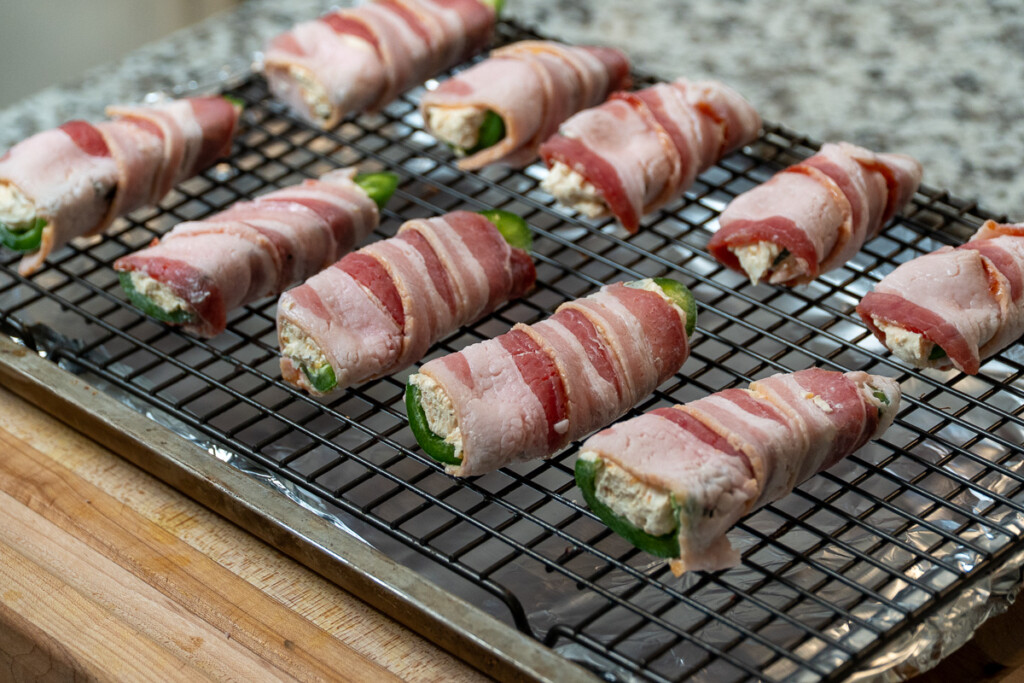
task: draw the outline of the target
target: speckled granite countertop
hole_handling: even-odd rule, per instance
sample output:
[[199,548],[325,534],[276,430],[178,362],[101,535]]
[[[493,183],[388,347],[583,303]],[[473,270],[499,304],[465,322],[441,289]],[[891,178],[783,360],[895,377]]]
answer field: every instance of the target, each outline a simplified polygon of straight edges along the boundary
[[[611,44],[628,50],[639,68],[664,76],[716,77],[745,94],[766,118],[820,140],[849,140],[878,150],[911,153],[924,163],[926,183],[979,201],[983,208],[1024,221],[1024,77],[1024,16],[1018,0],[905,0],[899,3],[850,3],[828,0],[782,3],[740,0],[508,0],[509,16],[569,41]],[[71,118],[101,118],[106,103],[137,100],[153,90],[170,90],[178,84],[215,82],[219,71],[243,68],[266,39],[301,19],[312,18],[332,4],[321,0],[250,0],[235,11],[215,17],[134,52],[122,60],[87,72],[77,84],[51,87],[0,113],[0,150],[31,133]]]

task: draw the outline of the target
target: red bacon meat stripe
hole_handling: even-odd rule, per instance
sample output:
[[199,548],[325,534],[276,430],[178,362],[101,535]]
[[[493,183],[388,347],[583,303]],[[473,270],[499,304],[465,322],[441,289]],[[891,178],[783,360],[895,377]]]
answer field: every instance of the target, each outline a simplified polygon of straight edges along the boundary
[[324,127],[332,127],[350,113],[377,111],[404,91],[479,52],[490,41],[496,19],[494,8],[481,0],[377,0],[355,8],[336,11],[312,21],[302,22],[271,40],[265,51],[264,70],[272,93],[287,104],[298,116]]
[[600,47],[574,47],[551,41],[522,41],[494,50],[487,59],[444,82],[436,89],[425,94],[421,102],[421,111],[427,130],[436,137],[441,137],[431,124],[435,116],[443,116],[446,111],[470,107],[493,112],[501,117],[506,135],[497,143],[459,160],[459,167],[473,171],[495,162],[520,167],[535,160],[541,143],[555,133],[564,120],[580,110],[600,104],[614,91],[628,88],[630,81],[628,56],[618,50]]
[[633,93],[617,92],[605,104],[582,111],[568,119],[540,148],[541,157],[552,171],[542,184],[556,199],[593,217],[612,214],[630,233],[636,232],[641,218],[679,196],[689,188],[697,176],[731,151],[754,140],[761,127],[761,119],[748,102],[727,86],[713,81],[692,82],[681,78],[675,82],[660,84]]
[[[899,408],[900,388],[894,379],[857,372],[845,373],[811,369],[788,374],[779,374],[751,383],[748,389],[729,389],[689,403],[656,410],[607,428],[582,443],[576,477],[583,487],[582,468],[596,472],[584,493],[605,509],[598,514],[615,516],[618,528],[627,527],[639,548],[659,540],[660,554],[670,560],[676,575],[688,570],[714,571],[736,566],[740,558],[725,534],[744,514],[787,496],[799,483],[832,466],[889,428]],[[660,509],[650,509],[638,516],[639,499],[663,501]],[[677,541],[678,549],[666,554],[666,537]],[[660,518],[669,528],[654,528],[651,521]],[[617,477],[618,488],[610,486],[608,477]]]
[[753,283],[764,280],[774,284],[805,284],[822,273],[840,267],[856,254],[866,242],[878,235],[884,225],[913,195],[920,183],[922,168],[916,160],[902,154],[878,154],[848,143],[826,143],[817,154],[780,172],[767,182],[740,195],[729,204],[720,216],[718,229],[707,247],[717,260],[731,269],[747,273]]
[[[516,324],[510,332],[424,364],[418,375],[440,386],[451,405],[461,436],[461,464],[445,466],[449,473],[460,477],[482,474],[518,461],[549,457],[567,444],[614,420],[678,371],[689,355],[685,312],[660,293],[618,283],[605,286],[590,296],[562,304],[550,318],[532,325]],[[409,379],[414,385],[425,380]]]
[[278,303],[278,329],[282,352],[282,378],[312,393],[320,393],[303,369],[301,359],[288,353],[298,330],[304,342],[313,344],[333,370],[336,382],[331,388],[342,388],[401,370],[422,358],[432,345],[460,327],[473,322],[506,301],[520,296],[533,287],[537,275],[527,251],[510,247],[495,226],[480,214],[458,211],[435,218],[409,221],[401,227],[395,237],[376,242],[347,256],[303,284],[283,294]]
[[954,367],[968,374],[978,374],[982,362],[1018,340],[1024,332],[1024,224],[1003,224],[987,221],[967,243],[956,248],[945,247],[902,264],[884,278],[861,301],[856,311],[880,341],[902,360],[917,367],[947,369]]
[[211,337],[225,331],[227,312],[267,296],[276,294],[329,266],[367,236],[379,223],[378,207],[353,180],[355,169],[340,169],[296,186],[280,189],[251,201],[240,202],[204,220],[181,223],[149,247],[116,260],[114,267],[116,271],[150,277],[184,302],[184,310],[194,315],[183,327],[201,336]]
[[72,121],[58,128],[35,135],[14,146],[0,160],[0,185],[14,188],[34,207],[35,218],[45,220],[39,249],[27,252],[18,269],[25,276],[37,270],[51,251],[80,236],[101,232],[117,218],[141,207],[158,203],[174,184],[197,174],[229,151],[240,110],[220,96],[180,100],[153,107],[110,107],[107,114],[117,118],[94,125],[83,121]]

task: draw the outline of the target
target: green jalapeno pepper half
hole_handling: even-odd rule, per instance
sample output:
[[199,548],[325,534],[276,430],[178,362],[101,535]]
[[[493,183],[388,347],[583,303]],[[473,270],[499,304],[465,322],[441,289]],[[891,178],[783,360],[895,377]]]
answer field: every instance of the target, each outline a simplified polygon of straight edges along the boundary
[[148,316],[162,322],[178,325],[186,324],[195,321],[195,314],[189,310],[177,309],[169,311],[155,303],[151,298],[140,293],[135,287],[128,271],[118,272],[119,281],[130,302]]
[[[32,222],[22,226],[10,226],[0,221],[0,244],[14,251],[25,252],[37,251],[40,247],[43,229],[47,226],[48,220],[37,216]],[[221,96],[239,110],[244,109],[244,103],[241,99],[228,95]]]
[[420,389],[412,384],[408,384],[405,393],[406,408],[411,430],[418,443],[425,453],[434,459],[444,464],[457,465],[461,464],[461,458],[455,455],[454,446],[432,431],[429,426],[422,404]]
[[[681,308],[686,313],[686,334],[688,338],[692,336],[695,330],[697,311],[696,300],[688,288],[681,283],[671,278],[653,278],[653,281],[671,301]],[[640,280],[626,283],[626,286],[641,288],[645,286],[646,281]]]
[[[422,405],[420,391],[416,386],[407,383],[406,396],[406,404],[413,435],[425,453],[442,463],[456,465],[461,463],[461,457],[455,455],[453,446],[429,428]],[[692,294],[686,286],[670,278],[657,278],[653,280],[669,298],[687,314],[686,334],[689,338],[693,333],[696,320],[696,303]],[[642,280],[626,283],[627,286],[643,287],[647,281]]]
[[337,383],[335,372],[330,364],[325,364],[317,369],[311,369],[304,362],[301,366],[302,371],[315,390],[321,393],[327,393],[336,387]]
[[670,558],[678,557],[680,553],[678,534],[682,509],[676,502],[675,496],[670,496],[676,528],[662,536],[655,536],[644,531],[625,518],[617,514],[608,506],[599,500],[596,494],[596,478],[600,469],[604,466],[600,459],[594,460],[578,458],[575,467],[575,479],[589,508],[612,530],[638,548],[657,557]]
[[488,219],[498,230],[509,245],[513,247],[528,251],[532,248],[533,238],[527,223],[523,218],[511,212],[496,209],[477,212]]
[[[142,294],[135,289],[127,272],[121,272],[119,276],[119,280],[131,303],[147,315],[162,322],[180,325],[193,322],[195,318],[194,313],[180,309],[168,311],[157,304],[149,297]],[[393,194],[398,184],[398,176],[390,172],[359,174],[354,180],[378,206],[383,206]],[[309,371],[304,365],[302,369],[318,391],[328,391],[336,385],[333,369],[328,366],[324,369]],[[322,390],[320,386],[328,386]]]
[[354,182],[377,204],[378,208],[383,208],[397,189],[399,182],[399,178],[396,174],[389,172],[380,172],[376,173],[365,173],[356,175]]
[[37,218],[23,226],[10,226],[0,221],[0,244],[14,251],[25,252],[35,251],[39,249],[43,231],[49,222],[43,218]]
[[[525,220],[511,212],[494,209],[489,211],[481,211],[480,214],[495,225],[509,244],[520,249],[528,249],[532,243],[532,238]],[[327,393],[339,385],[330,363],[314,370],[301,363],[302,372],[316,391]],[[398,177],[392,173],[374,173],[370,176],[390,176],[386,179],[375,178],[373,182],[385,187],[385,180],[392,183],[388,192],[388,198],[398,183]],[[421,422],[428,431],[426,417],[422,417]],[[450,455],[453,464],[459,464],[454,455]],[[419,405],[419,390],[415,404]],[[407,404],[410,397],[407,392]],[[420,407],[420,416],[424,410]],[[355,182],[359,182],[358,175]]]

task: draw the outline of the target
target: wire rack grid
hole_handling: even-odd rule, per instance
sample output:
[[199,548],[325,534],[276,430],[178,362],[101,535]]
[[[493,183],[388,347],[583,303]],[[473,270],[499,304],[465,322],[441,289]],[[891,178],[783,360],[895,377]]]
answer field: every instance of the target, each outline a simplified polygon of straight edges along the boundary
[[[608,221],[586,221],[565,213],[538,187],[539,168],[465,174],[453,165],[450,153],[422,131],[415,90],[376,115],[361,117],[327,133],[295,120],[269,98],[264,80],[254,75],[229,91],[249,105],[230,159],[176,189],[159,207],[135,213],[102,238],[73,244],[28,280],[15,274],[15,256],[4,255],[0,272],[0,327],[73,371],[95,377],[149,409],[165,412],[212,442],[254,461],[338,513],[371,542],[434,577],[456,594],[482,597],[478,604],[567,656],[611,677],[634,675],[653,680],[837,679],[847,675],[922,618],[940,609],[1022,545],[1024,357],[1017,346],[984,364],[981,375],[908,370],[888,357],[852,312],[859,298],[897,264],[946,243],[960,242],[988,216],[973,205],[924,187],[903,214],[847,266],[797,290],[751,285],[710,258],[705,248],[720,210],[731,198],[814,151],[818,144],[778,125],[767,125],[761,140],[705,172],[685,197],[647,219],[638,234],[626,238]],[[455,481],[419,451],[407,427],[402,397],[406,373],[370,382],[318,402],[280,381],[273,299],[231,313],[227,333],[204,341],[149,321],[125,302],[110,264],[179,223],[219,211],[235,201],[352,163],[364,170],[394,169],[403,180],[376,236],[391,236],[403,220],[459,209],[502,208],[523,215],[535,231],[536,291],[442,341],[431,352],[433,358],[550,314],[557,305],[613,280],[672,275],[689,285],[700,303],[698,331],[684,369],[630,414],[687,401],[776,372],[819,366],[881,373],[901,379],[906,399],[894,426],[883,438],[740,523],[730,538],[744,553],[741,567],[725,572],[688,574],[678,578],[610,532],[584,506],[571,476],[575,445],[545,462],[523,464],[468,481]],[[502,24],[500,42],[539,37],[520,26]]]

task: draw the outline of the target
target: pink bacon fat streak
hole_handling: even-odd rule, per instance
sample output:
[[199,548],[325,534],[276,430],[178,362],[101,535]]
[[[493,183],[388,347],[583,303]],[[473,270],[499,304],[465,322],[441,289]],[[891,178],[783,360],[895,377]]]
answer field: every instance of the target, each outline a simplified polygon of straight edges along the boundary
[[594,218],[612,214],[630,234],[637,231],[640,219],[688,190],[698,175],[733,150],[756,139],[762,123],[753,107],[733,90],[718,82],[677,80],[630,93],[614,93],[608,102],[571,116],[540,148],[540,155],[551,170],[541,185],[563,204]]
[[339,389],[399,371],[421,359],[432,344],[532,288],[537,275],[528,252],[510,247],[492,223],[479,214],[457,211],[439,217],[409,221],[402,225],[395,237],[368,245],[281,296],[278,305],[278,329],[282,355],[282,378],[314,394],[319,394],[302,369],[302,362],[332,366]]
[[302,22],[271,40],[265,51],[264,70],[272,93],[287,104],[299,116],[324,127],[333,127],[349,113],[377,111],[401,93],[443,70],[465,60],[485,47],[491,38],[496,18],[493,8],[480,0],[375,0],[355,8],[336,11],[312,21]]
[[221,97],[203,97],[175,101],[152,107],[111,107],[106,111],[116,119],[95,124],[75,120],[55,129],[39,133],[17,144],[0,158],[0,193],[15,193],[32,206],[35,218],[46,219],[39,250],[25,254],[18,269],[25,276],[38,269],[50,252],[77,237],[103,231],[118,217],[142,207],[159,202],[174,184],[195,175],[229,152],[240,110]]
[[460,465],[445,465],[448,473],[458,476],[479,475],[518,461],[549,457],[567,444],[614,420],[678,371],[689,355],[685,312],[657,290],[614,283],[586,297],[561,304],[551,317],[534,325],[516,324],[510,332],[427,363],[409,381],[419,387],[428,422],[435,411],[448,414],[448,429],[432,429],[455,446],[455,455],[462,458]]
[[629,61],[625,54],[612,48],[567,46],[553,41],[522,41],[494,50],[489,58],[447,80],[436,89],[425,94],[421,102],[421,110],[427,131],[443,141],[458,145],[452,138],[453,117],[461,117],[462,126],[471,128],[473,143],[463,146],[471,149],[475,144],[484,113],[489,110],[501,116],[505,128],[505,136],[499,143],[459,160],[460,168],[475,170],[495,162],[520,167],[536,159],[540,144],[557,131],[559,125],[572,114],[603,102],[611,92],[630,86]]
[[676,523],[668,529],[654,529],[655,535],[677,532],[680,555],[669,560],[676,576],[688,570],[712,571],[736,566],[740,558],[725,534],[745,514],[788,495],[799,483],[832,466],[889,428],[898,409],[901,389],[894,379],[859,372],[845,373],[810,369],[788,374],[779,374],[751,383],[748,389],[729,389],[686,404],[655,410],[600,431],[581,445],[580,458],[600,462],[595,489],[596,498],[640,529],[658,514]]
[[379,223],[378,207],[353,180],[356,170],[349,168],[329,172],[317,180],[306,180],[302,184],[277,190],[250,201],[238,202],[224,211],[202,220],[182,223],[147,248],[116,260],[114,269],[131,273],[136,290],[148,296],[160,292],[180,309],[193,314],[192,321],[183,326],[199,336],[212,337],[224,331],[229,311],[264,297],[278,293],[327,267],[368,236]]
[[822,273],[842,266],[869,240],[878,235],[884,225],[912,196],[920,184],[922,169],[916,160],[901,154],[877,154],[848,143],[826,143],[817,154],[780,172],[768,181],[738,196],[723,211],[719,220],[720,227],[710,241],[708,247],[713,256],[726,267],[746,273],[754,284],[763,279],[771,283],[791,285],[807,283]]
[[[954,367],[968,374],[977,374],[983,361],[1019,339],[1024,332],[1024,224],[999,224],[988,220],[967,243],[956,248],[945,247],[902,264],[884,278],[861,301],[856,309],[866,325],[897,357],[916,367],[947,369]],[[932,354],[936,346],[945,354]]]

